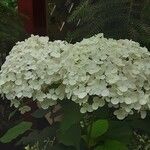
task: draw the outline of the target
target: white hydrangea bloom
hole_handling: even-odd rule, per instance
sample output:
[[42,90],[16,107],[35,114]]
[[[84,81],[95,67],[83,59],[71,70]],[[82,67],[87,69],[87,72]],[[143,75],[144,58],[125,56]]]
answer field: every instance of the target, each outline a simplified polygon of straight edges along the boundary
[[[20,99],[27,98],[33,99],[33,100],[38,102],[45,110],[50,106],[55,105],[60,100],[66,99],[71,100],[80,105],[82,113],[91,112],[106,105],[115,109],[114,113],[119,119],[123,119],[130,114],[132,114],[136,111],[140,112],[143,119],[146,115],[146,110],[150,110],[150,54],[145,47],[140,47],[139,43],[129,40],[121,40],[107,39],[103,37],[103,34],[99,34],[88,39],[83,40],[74,44],[70,44],[64,41],[58,41],[50,42],[47,37],[32,36],[24,41],[18,43],[13,48],[2,67],[0,73],[0,90],[1,94],[5,94],[7,98],[11,100],[12,104],[16,107],[18,107],[20,103]],[[23,112],[27,108],[21,108]]]
[[27,112],[31,111],[31,108],[28,106],[22,106],[24,107],[20,107],[19,110],[21,113],[21,114],[25,114]]

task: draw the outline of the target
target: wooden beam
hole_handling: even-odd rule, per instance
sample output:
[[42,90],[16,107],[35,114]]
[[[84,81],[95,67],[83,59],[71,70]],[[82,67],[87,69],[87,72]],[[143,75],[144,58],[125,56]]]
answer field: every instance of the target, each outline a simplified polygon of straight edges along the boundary
[[47,35],[47,0],[18,0],[18,9],[19,13],[23,19],[25,30],[30,34]]

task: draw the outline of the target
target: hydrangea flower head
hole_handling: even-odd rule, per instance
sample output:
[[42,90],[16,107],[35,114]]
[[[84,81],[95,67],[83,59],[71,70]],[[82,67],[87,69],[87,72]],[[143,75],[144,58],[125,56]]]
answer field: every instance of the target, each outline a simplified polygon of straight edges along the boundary
[[[2,67],[0,73],[0,92],[6,96],[16,107],[19,107],[20,100],[24,98],[29,98],[37,102],[45,109],[64,99],[73,101],[81,106],[81,113],[91,112],[106,105],[115,109],[114,113],[119,119],[123,119],[130,114],[132,114],[136,111],[140,112],[143,119],[146,115],[146,110],[150,110],[150,54],[146,47],[140,47],[139,43],[129,40],[117,40],[104,38],[102,34],[99,34],[92,37],[73,44],[68,43],[64,41],[58,41],[50,42],[47,37],[32,36],[24,41],[17,43],[13,48]],[[26,106],[21,110],[25,111]]]

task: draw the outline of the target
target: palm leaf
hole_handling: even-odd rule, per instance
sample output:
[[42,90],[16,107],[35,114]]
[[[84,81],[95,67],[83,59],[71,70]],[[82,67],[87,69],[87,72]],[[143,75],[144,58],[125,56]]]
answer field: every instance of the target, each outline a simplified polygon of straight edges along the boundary
[[[149,47],[150,27],[149,22],[150,18],[149,13],[150,15],[150,8],[148,7],[150,3],[148,0],[141,1],[129,0],[93,0],[82,0],[69,17],[67,21],[71,24],[73,24],[76,26],[74,30],[69,33],[68,34],[68,38],[66,39],[71,39],[75,42],[81,40],[85,37],[87,37],[91,36],[100,32],[102,32],[107,36],[105,37],[120,38],[127,38],[135,40],[148,47]],[[77,23],[80,19],[80,24],[78,25]]]

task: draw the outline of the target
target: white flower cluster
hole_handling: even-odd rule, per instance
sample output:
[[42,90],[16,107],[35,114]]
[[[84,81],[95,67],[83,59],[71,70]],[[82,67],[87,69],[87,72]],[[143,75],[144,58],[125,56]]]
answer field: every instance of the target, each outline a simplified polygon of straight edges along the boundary
[[74,44],[70,44],[64,41],[58,41],[50,42],[48,37],[31,36],[30,38],[22,42],[18,42],[13,48],[2,67],[0,74],[0,93],[6,95],[7,99],[11,100],[14,105],[18,107],[22,98],[31,98],[39,103],[45,110],[50,106],[54,105],[60,100],[66,99],[71,100],[80,105],[82,113],[91,112],[107,104],[109,107],[113,107],[115,109],[114,113],[118,119],[124,119],[129,114],[133,114],[135,110],[141,113],[143,119],[146,115],[146,110],[150,110],[150,54],[145,47],[140,47],[139,43],[134,42],[130,40],[121,40],[107,39],[103,37],[102,33]]

